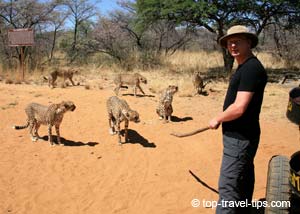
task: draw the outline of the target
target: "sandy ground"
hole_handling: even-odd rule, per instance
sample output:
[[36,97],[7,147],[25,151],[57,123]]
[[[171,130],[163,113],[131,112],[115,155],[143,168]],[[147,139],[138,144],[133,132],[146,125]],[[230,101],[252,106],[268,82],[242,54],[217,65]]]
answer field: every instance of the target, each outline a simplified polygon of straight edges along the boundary
[[[131,108],[140,112],[142,122],[138,124],[129,124],[129,136],[132,142],[118,146],[117,137],[109,135],[106,109],[105,104],[108,97],[113,95],[112,86],[104,87],[100,90],[86,90],[83,86],[50,89],[45,85],[9,85],[0,83],[0,209],[0,213],[25,214],[58,214],[145,213],[214,213],[214,209],[204,206],[203,201],[215,201],[219,198],[216,192],[222,151],[221,136],[221,128],[215,131],[210,130],[188,138],[177,138],[169,135],[172,131],[187,132],[207,125],[210,118],[220,111],[226,89],[226,84],[214,85],[215,92],[210,92],[209,96],[183,97],[176,95],[174,99],[174,122],[166,124],[159,120],[155,112],[156,103],[158,98],[156,94],[151,94],[144,85],[147,96],[136,98],[130,95],[131,91],[122,91]],[[288,121],[285,115],[290,85],[281,85],[269,84],[266,89],[265,97],[261,115],[261,141],[255,161],[256,179],[254,200],[265,198],[265,192],[268,160],[274,155],[280,154],[289,156],[300,148],[298,127]],[[72,100],[77,106],[75,111],[65,115],[61,128],[61,136],[65,139],[64,146],[50,146],[49,142],[42,140],[32,144],[27,130],[13,130],[12,125],[25,125],[26,117],[24,109],[29,102],[36,102],[47,105],[51,102],[57,103],[63,100]],[[199,207],[195,208],[191,206],[192,199],[197,199],[201,202]],[[47,129],[41,126],[39,134],[46,137]]]

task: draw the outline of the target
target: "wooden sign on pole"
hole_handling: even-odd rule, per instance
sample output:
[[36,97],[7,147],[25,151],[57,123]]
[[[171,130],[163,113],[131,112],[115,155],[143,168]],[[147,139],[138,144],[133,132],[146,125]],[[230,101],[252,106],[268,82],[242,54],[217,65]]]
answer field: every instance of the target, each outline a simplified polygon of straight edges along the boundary
[[27,28],[22,28],[18,29],[10,29],[8,30],[8,34],[9,46],[33,46],[34,44],[34,42],[33,29]]
[[24,62],[25,64],[24,56],[24,52],[25,46],[33,46],[34,44],[34,38],[33,29],[27,28],[22,28],[18,29],[9,29],[8,32],[8,40],[9,44],[8,45],[12,47],[16,47],[21,46],[20,51],[21,69],[22,73],[22,79],[24,82],[25,74],[25,67]]

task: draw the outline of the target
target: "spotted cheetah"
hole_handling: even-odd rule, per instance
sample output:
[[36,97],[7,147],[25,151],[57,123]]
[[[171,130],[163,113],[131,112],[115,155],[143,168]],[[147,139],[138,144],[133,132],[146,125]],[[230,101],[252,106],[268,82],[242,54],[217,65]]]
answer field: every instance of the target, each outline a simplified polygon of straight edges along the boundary
[[200,94],[202,93],[203,87],[203,80],[200,74],[200,72],[195,72],[193,76],[193,80],[192,78],[194,88],[195,90],[195,95]]
[[128,140],[128,129],[129,121],[132,121],[136,123],[140,122],[140,120],[139,115],[137,111],[131,110],[129,106],[125,100],[121,99],[116,96],[111,96],[107,101],[107,106],[109,125],[109,132],[111,135],[118,134],[118,139],[119,145],[122,145],[121,140],[120,127],[120,123],[125,120],[125,141],[127,144]]
[[38,130],[41,124],[42,125],[47,125],[48,127],[48,132],[50,144],[53,145],[52,130],[52,126],[55,126],[58,142],[61,145],[60,133],[59,130],[60,125],[63,119],[64,114],[68,111],[74,111],[76,107],[73,102],[69,101],[63,101],[63,102],[56,104],[51,104],[50,106],[46,106],[36,103],[32,103],[28,104],[25,110],[27,117],[27,124],[23,126],[13,126],[13,128],[17,130],[22,129],[29,127],[30,133],[31,138],[33,142],[38,140],[40,138],[38,134]]
[[210,80],[205,82],[205,84],[203,78],[201,77],[201,73],[199,72],[195,72],[193,76],[193,79],[192,80],[195,91],[194,97],[195,95],[204,94],[203,90],[208,83],[211,82]]
[[63,79],[63,84],[65,84],[66,79],[69,79],[73,86],[75,86],[75,84],[72,78],[73,78],[73,75],[78,73],[78,71],[73,69],[63,70],[65,69],[57,69],[53,71],[46,77],[45,75],[43,78],[48,81],[48,85],[50,88],[54,88],[55,82],[57,79],[57,77],[62,77]]
[[164,122],[171,122],[171,116],[173,112],[172,104],[173,96],[178,90],[178,87],[173,85],[169,85],[166,89],[162,91],[160,96],[158,106],[156,110],[157,114],[159,115],[160,119],[164,119]]
[[147,84],[147,80],[145,77],[138,73],[133,73],[135,74],[119,74],[115,77],[114,82],[116,86],[114,90],[117,96],[121,87],[125,87],[125,85],[133,86],[134,88],[134,95],[136,98],[137,88],[145,95],[145,94],[140,85],[140,83],[142,83]]

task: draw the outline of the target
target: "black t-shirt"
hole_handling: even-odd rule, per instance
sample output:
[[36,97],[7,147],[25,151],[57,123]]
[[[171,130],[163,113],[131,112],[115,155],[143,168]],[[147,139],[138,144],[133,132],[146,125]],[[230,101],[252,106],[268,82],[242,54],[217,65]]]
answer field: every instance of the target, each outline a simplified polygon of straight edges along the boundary
[[225,110],[235,101],[236,97],[238,91],[254,92],[253,96],[246,110],[242,116],[237,119],[230,121],[222,123],[223,133],[228,136],[233,137],[240,139],[254,139],[259,137],[260,135],[259,116],[263,99],[264,89],[267,82],[267,75],[265,70],[263,66],[260,62],[256,57],[249,57],[243,64],[239,65],[236,71],[232,76],[229,85],[224,103],[223,110]]

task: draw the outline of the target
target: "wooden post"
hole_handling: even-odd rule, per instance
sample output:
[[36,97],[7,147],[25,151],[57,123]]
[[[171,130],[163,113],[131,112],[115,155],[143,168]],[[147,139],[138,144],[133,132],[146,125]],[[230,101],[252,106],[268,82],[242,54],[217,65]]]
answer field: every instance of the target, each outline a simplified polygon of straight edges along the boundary
[[21,61],[21,66],[22,80],[23,82],[25,79],[25,69],[24,62],[25,64],[24,59],[24,46],[22,46],[20,47]]

